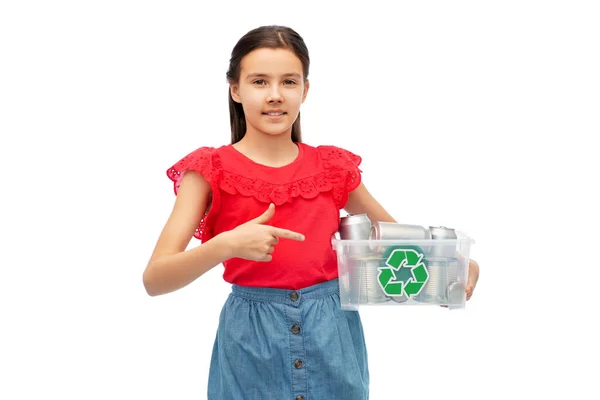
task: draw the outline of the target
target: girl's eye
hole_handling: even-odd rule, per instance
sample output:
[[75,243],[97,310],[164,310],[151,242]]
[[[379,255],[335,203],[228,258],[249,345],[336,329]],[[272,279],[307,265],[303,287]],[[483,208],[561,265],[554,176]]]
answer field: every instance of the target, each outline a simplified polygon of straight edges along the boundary
[[259,80],[255,80],[253,83],[256,85],[262,86],[260,85],[264,85],[267,83],[264,80],[260,79]]
[[296,84],[296,82],[292,80],[288,80],[284,81],[284,84],[287,85],[292,85]]

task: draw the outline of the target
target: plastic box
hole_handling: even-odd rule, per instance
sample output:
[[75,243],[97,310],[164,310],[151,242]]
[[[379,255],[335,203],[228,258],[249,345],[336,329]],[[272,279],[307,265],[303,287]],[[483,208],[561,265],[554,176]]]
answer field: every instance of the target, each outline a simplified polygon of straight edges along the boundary
[[465,289],[467,280],[470,246],[474,241],[459,231],[456,239],[430,240],[348,240],[332,239],[332,245],[337,254],[338,262],[341,307],[345,310],[356,310],[363,305],[393,306],[406,305],[427,305],[446,306],[450,309],[461,309],[465,307],[466,299]]

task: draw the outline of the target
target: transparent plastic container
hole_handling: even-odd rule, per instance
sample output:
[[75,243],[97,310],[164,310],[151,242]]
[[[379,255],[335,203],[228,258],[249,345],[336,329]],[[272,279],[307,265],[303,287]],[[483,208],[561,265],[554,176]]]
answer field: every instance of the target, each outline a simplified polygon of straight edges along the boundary
[[475,242],[461,232],[457,232],[457,239],[399,240],[341,240],[337,238],[332,238],[332,245],[337,254],[339,278],[341,307],[345,310],[356,310],[363,305],[393,306],[406,305],[427,305],[446,306],[450,309],[461,309],[465,307],[466,299],[465,289],[467,280],[470,245]]

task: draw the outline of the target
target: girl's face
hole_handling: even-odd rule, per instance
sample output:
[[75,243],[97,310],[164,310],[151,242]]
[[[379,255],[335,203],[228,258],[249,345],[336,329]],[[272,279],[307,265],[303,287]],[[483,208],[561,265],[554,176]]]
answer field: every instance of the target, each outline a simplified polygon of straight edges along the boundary
[[291,132],[291,128],[299,113],[301,104],[305,101],[309,86],[308,81],[304,81],[302,64],[300,60],[292,51],[285,49],[260,48],[249,53],[242,59],[239,82],[230,85],[231,94],[234,101],[242,104],[246,119],[247,133],[252,130],[261,133],[273,136]]

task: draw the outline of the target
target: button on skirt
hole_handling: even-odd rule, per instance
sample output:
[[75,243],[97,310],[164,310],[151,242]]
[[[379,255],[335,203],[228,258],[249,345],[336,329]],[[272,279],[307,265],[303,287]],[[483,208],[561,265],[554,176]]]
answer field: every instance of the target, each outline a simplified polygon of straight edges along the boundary
[[322,400],[342,399],[347,400],[368,400],[369,386],[369,376],[367,354],[361,321],[358,311],[343,311],[340,307],[338,279],[297,290],[232,286],[232,291],[222,309],[212,355],[208,385],[208,400],[283,400],[287,399]]

